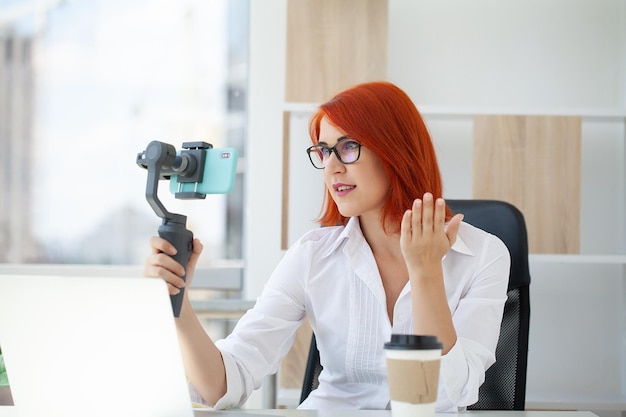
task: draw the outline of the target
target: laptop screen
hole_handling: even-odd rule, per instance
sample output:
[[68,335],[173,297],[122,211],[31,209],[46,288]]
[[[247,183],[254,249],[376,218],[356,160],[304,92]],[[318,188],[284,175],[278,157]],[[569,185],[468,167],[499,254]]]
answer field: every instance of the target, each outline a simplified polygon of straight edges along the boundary
[[54,416],[75,417],[87,415],[108,416],[193,417],[192,410],[167,288],[163,280],[142,278],[113,278],[22,276],[0,276],[0,340],[16,412],[26,416]]

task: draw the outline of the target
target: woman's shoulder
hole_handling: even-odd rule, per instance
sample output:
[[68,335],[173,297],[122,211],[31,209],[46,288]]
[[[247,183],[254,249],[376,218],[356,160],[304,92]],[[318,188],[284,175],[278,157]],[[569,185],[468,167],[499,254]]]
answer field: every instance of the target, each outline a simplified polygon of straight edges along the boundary
[[322,227],[305,232],[300,238],[290,245],[283,258],[283,262],[294,263],[301,265],[309,264],[315,260],[319,260],[325,258],[341,246],[341,242],[343,241],[342,234],[345,228],[342,226],[333,226],[331,227]]
[[477,253],[484,250],[488,250],[497,252],[504,251],[509,252],[503,241],[497,236],[477,227],[465,222],[461,222],[457,237],[471,252]]
[[290,247],[288,252],[308,255],[315,254],[317,257],[324,258],[334,253],[339,249],[343,247],[344,243],[352,237],[355,228],[354,223],[349,222],[346,226],[325,226],[310,230],[303,235]]
[[300,245],[313,244],[318,244],[333,243],[338,240],[345,229],[345,226],[327,226],[325,227],[321,227],[314,229],[308,231],[301,236],[296,243]]

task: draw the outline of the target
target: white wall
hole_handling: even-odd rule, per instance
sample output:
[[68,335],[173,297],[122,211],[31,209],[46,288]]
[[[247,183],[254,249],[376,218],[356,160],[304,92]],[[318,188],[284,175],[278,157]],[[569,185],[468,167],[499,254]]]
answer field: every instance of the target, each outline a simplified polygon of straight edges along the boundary
[[474,0],[470,2],[459,0],[389,0],[389,78],[402,84],[419,105],[513,107],[511,106],[613,108],[624,104],[623,82],[624,68],[617,65],[624,46],[623,39],[624,2],[620,0],[512,0],[506,2],[495,0]]
[[[472,115],[476,112],[583,115],[583,161],[581,249],[584,254],[626,255],[624,214],[626,85],[626,0],[472,0],[389,0],[389,79],[408,91],[424,114],[440,158],[447,197],[471,198]],[[608,401],[626,402],[624,291],[626,268],[621,258],[583,258],[534,257],[532,263],[532,306],[527,398],[534,404],[566,407],[576,405],[595,410],[609,409]],[[286,0],[251,1],[250,143],[249,147],[246,222],[246,298],[255,298],[283,253],[280,249],[282,162],[282,120],[285,66]],[[303,214],[302,228],[310,222],[311,206],[296,199],[290,215]],[[309,164],[302,149],[302,165]]]

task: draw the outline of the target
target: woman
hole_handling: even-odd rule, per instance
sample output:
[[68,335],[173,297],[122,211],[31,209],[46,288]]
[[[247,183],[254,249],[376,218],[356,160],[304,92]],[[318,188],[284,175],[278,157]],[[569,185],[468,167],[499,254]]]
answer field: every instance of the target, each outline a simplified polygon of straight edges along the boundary
[[[432,142],[420,114],[408,96],[395,85],[385,82],[370,82],[350,88],[319,107],[310,122],[311,147],[307,149],[311,163],[323,173],[327,194],[320,222],[324,227],[308,232],[289,249],[269,279],[254,308],[245,314],[229,337],[214,344],[204,331],[186,298],[177,325],[186,371],[194,393],[206,403],[221,409],[241,404],[268,374],[274,373],[291,346],[297,328],[306,317],[315,331],[323,369],[318,387],[299,407],[304,408],[342,408],[385,409],[389,404],[383,345],[393,333],[435,334],[443,344],[437,412],[459,411],[476,402],[486,369],[493,363],[506,294],[510,257],[504,244],[495,237],[462,222],[462,213],[453,216],[443,200],[440,174]],[[162,238],[151,238],[152,255],[146,260],[145,276],[165,278],[173,295],[182,287],[183,267],[170,258],[175,248]],[[203,245],[195,239],[193,253],[187,266],[188,286]]]

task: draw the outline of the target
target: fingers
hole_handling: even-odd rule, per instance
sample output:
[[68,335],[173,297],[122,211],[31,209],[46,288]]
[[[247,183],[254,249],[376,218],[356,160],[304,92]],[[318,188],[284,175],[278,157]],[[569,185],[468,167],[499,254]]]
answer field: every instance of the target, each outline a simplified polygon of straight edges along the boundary
[[431,193],[425,193],[422,199],[416,199],[413,203],[412,210],[407,211],[403,217],[403,224],[407,215],[410,219],[410,226],[412,234],[419,233],[422,235],[442,232],[444,228],[446,212],[445,205],[445,201],[441,198],[435,199]]
[[414,271],[440,263],[442,258],[452,246],[456,240],[459,228],[463,215],[459,214],[454,216],[446,226],[446,205],[443,198],[435,199],[432,193],[425,193],[421,199],[415,199],[410,210],[406,210],[401,220],[400,235],[400,249],[409,269]]
[[401,223],[401,229],[400,240],[401,246],[406,245],[411,241],[412,235],[412,210],[406,210],[402,218]]
[[448,223],[445,232],[446,236],[447,236],[451,247],[455,243],[460,224],[464,217],[464,214],[456,214]]
[[433,225],[435,233],[441,233],[444,229],[445,219],[446,215],[445,204],[444,200],[442,198],[438,198],[435,203],[434,214],[434,223]]
[[422,235],[423,219],[423,206],[424,204],[422,200],[418,199],[413,201],[411,224],[412,234],[416,234],[418,236]]
[[176,254],[177,252],[176,248],[168,241],[158,236],[152,236],[149,241],[150,246],[153,254],[157,254],[163,252],[167,254],[172,256]]
[[178,294],[181,288],[184,288],[185,282],[181,277],[185,275],[185,270],[182,265],[171,257],[177,253],[176,248],[166,240],[157,236],[150,238],[151,255],[147,257],[144,263],[144,276],[162,278],[168,285],[169,293],[172,295]]
[[191,279],[199,258],[203,250],[203,246],[199,239],[194,239],[192,252],[187,263],[186,268],[178,262],[172,258],[177,252],[176,248],[168,241],[158,236],[154,236],[150,239],[151,255],[144,261],[144,276],[162,278],[168,285],[170,295],[178,294],[186,284],[182,277],[186,276],[187,283],[191,283]]
[[[421,222],[421,228],[422,234],[431,233],[433,229],[433,197],[431,193],[425,193],[421,202],[420,218]],[[414,203],[414,207],[420,207],[420,201],[418,198]]]
[[184,288],[185,284],[184,280],[180,277],[184,275],[184,270],[180,264],[172,259],[170,256],[164,253],[154,254],[146,258],[144,265],[144,276],[160,278],[164,280],[168,284],[169,292],[172,295],[179,293],[181,288]]

